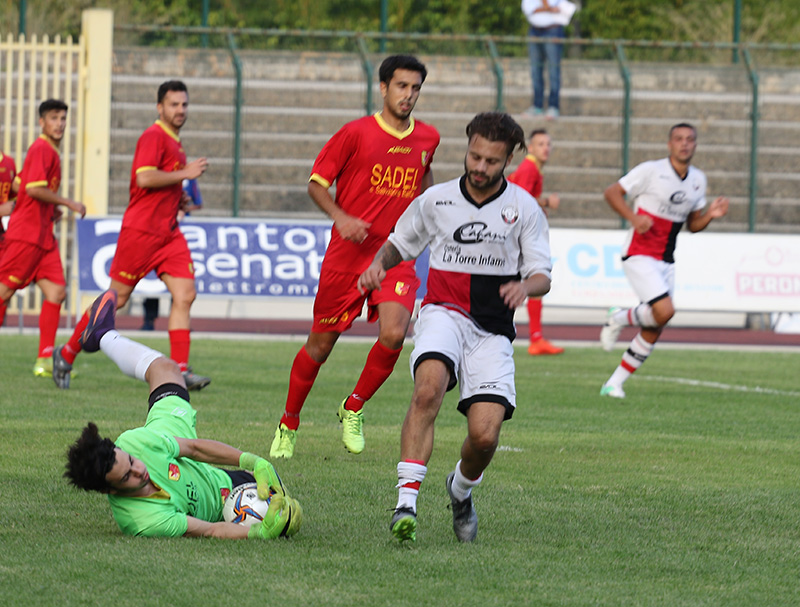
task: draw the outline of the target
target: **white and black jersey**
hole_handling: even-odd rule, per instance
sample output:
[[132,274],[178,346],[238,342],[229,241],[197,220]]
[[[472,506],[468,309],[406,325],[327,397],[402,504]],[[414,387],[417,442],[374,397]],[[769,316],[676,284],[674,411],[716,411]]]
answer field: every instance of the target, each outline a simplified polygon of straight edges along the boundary
[[653,223],[652,227],[643,234],[636,233],[634,229],[629,230],[623,249],[623,259],[635,255],[645,255],[674,264],[674,251],[678,234],[687,218],[693,212],[702,209],[706,204],[706,177],[702,171],[690,165],[685,178],[681,178],[672,166],[668,157],[664,159],[645,162],[635,167],[626,175],[620,179],[619,183],[629,198],[633,200],[635,213],[651,216]]
[[513,309],[507,308],[499,293],[500,285],[512,280],[526,279],[534,274],[550,275],[552,269],[547,221],[535,199],[521,188],[509,185],[504,179],[499,191],[481,204],[476,203],[466,191],[466,176],[430,187],[412,203],[399,220],[389,240],[406,260],[416,258],[430,245],[430,268],[427,284],[427,293],[421,305],[436,304],[456,310],[468,316],[484,330],[514,339]]

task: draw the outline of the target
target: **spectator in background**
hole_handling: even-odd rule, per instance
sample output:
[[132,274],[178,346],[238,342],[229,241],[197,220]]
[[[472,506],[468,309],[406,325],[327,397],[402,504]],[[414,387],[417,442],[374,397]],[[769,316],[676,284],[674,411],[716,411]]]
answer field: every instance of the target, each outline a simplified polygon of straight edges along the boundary
[[[178,221],[180,221],[194,211],[202,208],[203,203],[197,179],[184,179],[182,184],[183,192],[183,205],[178,212]],[[160,300],[156,297],[149,297],[143,300],[143,309],[144,313],[143,324],[140,330],[149,331],[154,330],[154,324],[159,315],[159,306]]]
[[[513,173],[508,177],[508,181],[518,185],[530,193],[536,200],[547,216],[549,209],[556,210],[561,202],[558,194],[551,194],[547,197],[542,196],[543,180],[541,169],[549,159],[551,148],[551,138],[544,129],[536,129],[531,132],[527,146],[527,155]],[[528,349],[529,355],[551,355],[563,353],[564,349],[554,345],[543,337],[541,320],[542,308],[542,297],[530,297],[527,302],[530,342]]]
[[[543,114],[549,119],[556,119],[560,114],[560,90],[561,76],[560,65],[563,48],[561,43],[549,42],[529,42],[529,53],[533,90],[533,104],[525,112],[534,116]],[[530,25],[529,36],[555,39],[564,38],[566,25],[575,9],[575,5],[565,0],[522,0],[521,8]],[[548,70],[549,91],[547,111],[544,108],[544,87],[543,70],[546,61]]]

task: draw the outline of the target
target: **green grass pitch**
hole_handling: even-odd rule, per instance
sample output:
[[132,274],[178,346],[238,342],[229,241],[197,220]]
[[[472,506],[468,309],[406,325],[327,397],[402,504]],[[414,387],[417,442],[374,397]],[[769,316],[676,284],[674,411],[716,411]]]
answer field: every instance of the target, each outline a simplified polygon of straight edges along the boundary
[[[531,358],[517,345],[518,409],[501,433],[500,448],[474,497],[481,525],[476,543],[462,546],[454,537],[444,480],[456,461],[466,427],[450,392],[437,421],[434,453],[420,494],[418,539],[414,545],[400,545],[389,535],[388,524],[394,504],[400,428],[411,392],[407,346],[394,374],[365,409],[366,450],[358,457],[345,452],[335,411],[359,374],[370,344],[343,340],[323,368],[303,412],[295,458],[275,463],[287,486],[304,505],[304,527],[292,540],[273,542],[127,538],[119,533],[104,497],[72,489],[62,477],[65,450],[90,419],[109,437],[144,423],[147,387],[122,375],[103,354],[81,355],[71,390],[59,392],[51,381],[31,376],[37,338],[2,334],[0,417],[0,605],[18,604],[19,599],[44,605],[302,606],[643,605],[800,605],[800,356],[796,353],[660,349],[626,385],[627,400],[600,399],[599,387],[617,364],[621,350],[608,354],[597,348],[569,347],[562,357]],[[211,387],[193,395],[199,433],[266,456],[284,401],[290,366],[300,341],[195,339],[191,356],[196,371],[213,376]],[[156,336],[144,342],[165,352],[167,340]]]

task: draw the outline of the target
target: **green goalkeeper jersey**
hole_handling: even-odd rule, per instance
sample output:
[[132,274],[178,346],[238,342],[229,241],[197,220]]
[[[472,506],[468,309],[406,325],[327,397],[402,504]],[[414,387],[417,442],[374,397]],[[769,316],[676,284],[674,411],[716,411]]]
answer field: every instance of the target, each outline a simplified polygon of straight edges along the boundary
[[227,472],[208,464],[178,457],[179,447],[175,437],[196,439],[196,412],[187,401],[177,396],[168,396],[160,400],[151,408],[144,426],[124,432],[115,442],[118,447],[144,462],[150,475],[150,479],[160,490],[148,497],[133,497],[109,494],[108,498],[115,519],[123,533],[130,535],[179,537],[187,532],[187,515],[209,522],[222,521],[222,506],[233,485]]

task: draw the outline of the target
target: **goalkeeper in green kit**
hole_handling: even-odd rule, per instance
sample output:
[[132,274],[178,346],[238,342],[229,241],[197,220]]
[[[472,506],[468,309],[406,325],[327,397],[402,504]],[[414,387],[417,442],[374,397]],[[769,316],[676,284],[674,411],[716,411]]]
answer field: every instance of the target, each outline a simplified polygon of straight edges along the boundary
[[[302,522],[302,510],[299,503],[289,496],[273,466],[264,459],[217,441],[198,439],[195,427],[196,413],[189,403],[189,395],[178,365],[158,352],[122,336],[114,329],[117,294],[109,289],[97,299],[90,310],[89,323],[81,338],[81,345],[86,352],[101,350],[126,374],[149,383],[149,412],[144,426],[124,432],[115,442],[99,436],[97,426],[90,422],[68,452],[65,476],[77,487],[106,494],[116,522],[124,534],[155,537],[212,537],[236,539],[267,539],[290,536],[297,532]],[[223,502],[235,486],[256,481],[260,499],[270,499],[269,508],[263,522],[250,527],[222,521]],[[215,465],[238,466],[241,470],[223,470]]]

